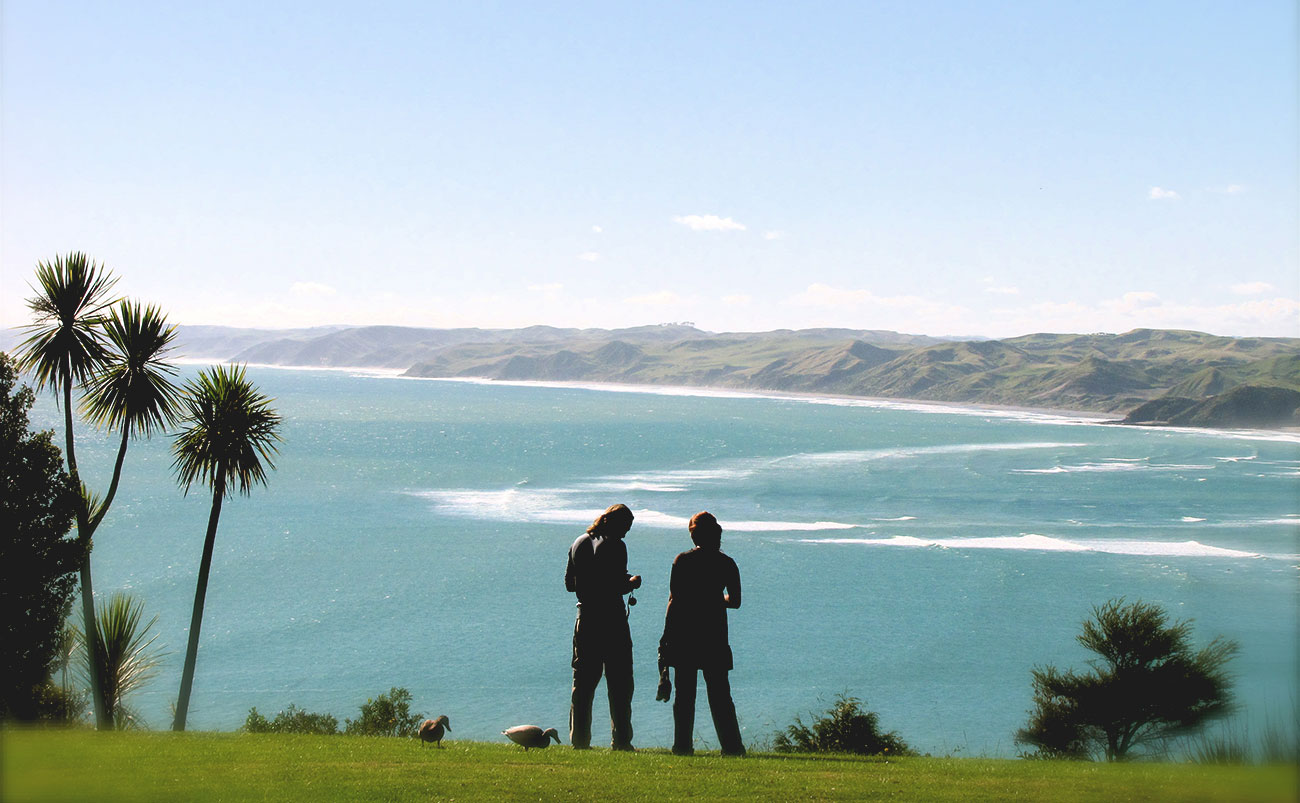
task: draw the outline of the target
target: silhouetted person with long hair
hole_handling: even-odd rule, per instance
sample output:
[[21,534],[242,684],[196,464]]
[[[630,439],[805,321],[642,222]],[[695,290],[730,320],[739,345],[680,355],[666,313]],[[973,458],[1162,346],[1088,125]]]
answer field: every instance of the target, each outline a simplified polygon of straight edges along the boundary
[[671,570],[670,595],[659,651],[660,682],[656,699],[666,702],[671,697],[672,685],[668,677],[668,666],[675,668],[676,698],[673,704],[674,726],[673,754],[693,755],[693,732],[698,674],[703,672],[712,718],[723,755],[745,755],[730,689],[728,673],[733,667],[732,653],[728,642],[727,609],[741,607],[741,588],[739,571],[735,561],[720,551],[722,529],[713,515],[706,511],[698,513],[690,520],[689,529],[695,548],[676,556]]
[[616,504],[607,509],[570,548],[566,573],[566,589],[577,594],[577,614],[573,638],[573,680],[570,715],[570,742],[575,749],[590,748],[592,707],[595,689],[604,673],[609,701],[613,750],[632,750],[631,700],[633,692],[632,642],[622,596],[641,586],[641,577],[627,573],[627,551],[623,539],[633,523],[634,515],[624,504]]

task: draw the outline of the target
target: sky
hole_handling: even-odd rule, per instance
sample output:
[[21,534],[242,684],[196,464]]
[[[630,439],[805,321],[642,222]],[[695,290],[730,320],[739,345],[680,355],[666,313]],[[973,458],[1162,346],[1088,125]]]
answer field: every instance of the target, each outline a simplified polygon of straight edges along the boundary
[[381,324],[438,327],[625,326],[688,321],[711,332],[842,326],[944,336],[1006,337],[1035,332],[1121,332],[1140,327],[1191,329],[1233,336],[1300,336],[1300,189],[1296,4],[1285,0],[1141,2],[644,2],[83,2],[0,0],[0,326],[24,325],[36,263],[81,250],[116,273],[120,293],[162,306],[173,323],[266,327]]

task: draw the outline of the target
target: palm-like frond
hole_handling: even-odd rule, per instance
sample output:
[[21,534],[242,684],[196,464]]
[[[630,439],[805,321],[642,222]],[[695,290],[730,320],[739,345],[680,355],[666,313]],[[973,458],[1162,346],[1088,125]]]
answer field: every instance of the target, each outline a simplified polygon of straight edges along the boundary
[[75,252],[64,257],[59,255],[51,262],[37,262],[36,294],[26,301],[36,320],[24,328],[29,334],[20,347],[18,358],[20,370],[32,374],[38,389],[51,385],[57,390],[87,381],[107,356],[107,350],[97,329],[103,320],[104,312],[114,301],[108,296],[117,280],[110,272],[90,260],[84,253]]
[[197,479],[225,497],[233,485],[246,495],[255,483],[266,484],[266,468],[275,469],[271,458],[278,452],[274,444],[280,440],[278,431],[283,418],[270,407],[273,399],[261,394],[246,377],[245,368],[218,365],[200,372],[197,378],[187,383],[183,394],[181,419],[184,425],[173,444],[174,466],[185,492]]
[[176,333],[175,327],[167,324],[165,316],[158,307],[124,300],[102,321],[111,351],[106,363],[89,381],[83,407],[86,417],[95,424],[113,429],[124,429],[127,435],[148,434],[163,429],[176,418],[181,391],[170,379],[176,375],[176,368],[165,361]]
[[144,611],[142,601],[121,592],[114,594],[98,613],[93,635],[97,648],[93,654],[86,650],[86,655],[95,654],[99,656],[98,673],[91,673],[88,666],[83,664],[84,679],[89,683],[97,676],[110,714],[117,728],[125,727],[132,718],[131,714],[122,704],[126,696],[156,676],[163,655],[151,648],[158,637],[150,632],[157,620],[156,616],[142,625]]

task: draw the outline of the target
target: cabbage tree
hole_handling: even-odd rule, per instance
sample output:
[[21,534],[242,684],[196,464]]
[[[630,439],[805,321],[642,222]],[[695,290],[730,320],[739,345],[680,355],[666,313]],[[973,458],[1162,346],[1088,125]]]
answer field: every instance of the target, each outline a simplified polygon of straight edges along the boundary
[[181,684],[173,730],[184,731],[194,675],[205,599],[219,518],[223,501],[234,488],[247,496],[255,484],[265,484],[267,468],[272,469],[282,419],[271,407],[272,399],[262,394],[246,377],[244,368],[218,365],[203,371],[184,388],[182,426],[174,444],[174,468],[185,493],[197,481],[211,489],[212,500],[198,577]]
[[[118,302],[110,295],[117,278],[79,251],[37,264],[35,294],[27,303],[35,318],[17,355],[20,369],[31,374],[39,391],[49,386],[60,400],[64,415],[65,449],[69,475],[80,493],[76,511],[77,541],[82,551],[80,570],[83,630],[92,632],[96,622],[91,564],[92,537],[106,515],[118,488],[127,447],[132,437],[164,429],[176,412],[177,391],[171,380],[176,370],[165,360],[176,333],[156,306],[143,307],[137,302]],[[79,474],[74,437],[72,398],[74,387],[83,390],[82,412],[91,422],[122,434],[107,494],[101,497],[91,492]],[[102,682],[94,676],[102,662],[93,653],[90,668],[96,724],[100,729],[113,727],[112,717],[101,694]]]

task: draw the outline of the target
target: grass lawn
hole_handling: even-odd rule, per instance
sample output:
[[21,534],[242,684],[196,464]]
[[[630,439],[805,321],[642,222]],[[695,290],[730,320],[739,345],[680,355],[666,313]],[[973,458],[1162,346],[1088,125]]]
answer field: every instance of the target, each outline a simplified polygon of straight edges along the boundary
[[669,800],[695,797],[714,800],[889,800],[958,801],[986,800],[1069,801],[1296,801],[1297,766],[1251,767],[1142,763],[1117,765],[962,758],[893,759],[765,754],[735,760],[705,753],[686,759],[655,749],[624,755],[603,750],[578,752],[562,747],[526,752],[512,745],[449,741],[441,751],[408,739],[264,734],[7,730],[0,733],[3,760],[0,796],[4,801],[118,801],[294,800],[329,801],[525,800]]

